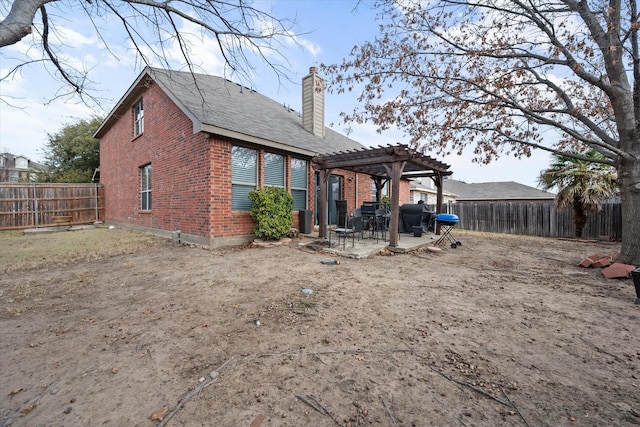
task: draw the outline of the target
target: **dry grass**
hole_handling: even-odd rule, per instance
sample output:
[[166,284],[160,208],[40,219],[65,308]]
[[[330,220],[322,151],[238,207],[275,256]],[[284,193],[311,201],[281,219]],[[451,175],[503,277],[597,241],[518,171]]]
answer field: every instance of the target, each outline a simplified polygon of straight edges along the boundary
[[122,254],[135,252],[142,248],[164,243],[165,239],[143,233],[118,229],[112,230],[105,228],[41,234],[25,234],[21,231],[10,231],[0,232],[0,272],[5,272],[27,269],[42,268],[53,265],[58,266],[73,262],[93,260]]

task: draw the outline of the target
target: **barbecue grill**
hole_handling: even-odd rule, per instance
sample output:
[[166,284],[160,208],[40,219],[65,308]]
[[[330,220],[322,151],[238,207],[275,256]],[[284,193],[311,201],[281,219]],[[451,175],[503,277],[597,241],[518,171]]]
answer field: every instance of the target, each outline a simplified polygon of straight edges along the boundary
[[442,231],[442,233],[438,240],[435,243],[436,246],[448,239],[451,243],[451,248],[456,248],[463,244],[453,236],[451,232],[455,226],[459,221],[459,216],[452,214],[437,214],[435,218],[438,224],[440,224]]

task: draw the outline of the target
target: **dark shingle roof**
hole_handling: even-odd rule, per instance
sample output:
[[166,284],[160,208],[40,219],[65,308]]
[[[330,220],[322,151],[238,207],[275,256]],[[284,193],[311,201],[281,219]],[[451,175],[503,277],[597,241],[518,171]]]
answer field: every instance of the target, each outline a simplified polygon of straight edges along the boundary
[[454,180],[445,180],[442,190],[459,195],[456,200],[551,200],[555,198],[555,194],[537,189],[526,185],[511,181],[507,182],[467,183]]
[[194,128],[211,126],[285,145],[318,154],[322,154],[354,149],[362,149],[363,145],[326,127],[324,139],[303,129],[300,114],[257,92],[221,77],[151,68],[147,71],[159,85],[194,122]]

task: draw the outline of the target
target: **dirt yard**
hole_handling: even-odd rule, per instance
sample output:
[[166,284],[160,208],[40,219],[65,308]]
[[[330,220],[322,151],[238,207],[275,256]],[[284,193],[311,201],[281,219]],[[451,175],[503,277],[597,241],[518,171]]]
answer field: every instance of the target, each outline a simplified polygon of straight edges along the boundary
[[438,253],[423,251],[400,255],[375,256],[362,260],[342,258],[333,266],[329,255],[301,250],[298,239],[287,246],[268,248],[239,248],[221,251],[173,245],[168,241],[122,230],[100,229],[35,236],[0,232],[0,426],[369,426],[640,426],[640,310],[631,280],[606,280],[599,271],[576,266],[585,256],[598,252],[615,255],[619,245],[457,232],[463,246]]

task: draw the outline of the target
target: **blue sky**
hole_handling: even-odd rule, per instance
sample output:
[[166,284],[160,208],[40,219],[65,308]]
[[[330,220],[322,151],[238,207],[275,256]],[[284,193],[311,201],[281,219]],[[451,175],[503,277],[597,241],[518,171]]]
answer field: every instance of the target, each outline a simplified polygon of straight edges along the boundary
[[[90,79],[95,82],[94,94],[102,100],[103,110],[89,108],[77,100],[54,99],[62,85],[40,64],[35,64],[23,70],[16,79],[0,82],[0,94],[12,104],[0,103],[0,152],[6,151],[27,156],[32,160],[41,161],[48,134],[57,132],[67,123],[96,114],[105,115],[126,91],[143,67],[123,42],[125,32],[117,30],[117,22],[106,23],[103,35],[115,57],[105,49],[82,13],[76,16],[66,8],[64,13],[49,12],[65,39],[69,59],[90,69]],[[369,6],[371,2],[363,2],[356,7],[356,1],[340,0],[305,1],[285,0],[256,0],[256,7],[263,10],[272,10],[277,17],[294,19],[297,44],[289,43],[280,48],[281,57],[274,56],[270,59],[287,67],[290,80],[280,79],[262,63],[256,63],[255,73],[250,82],[242,81],[261,93],[298,111],[301,103],[301,80],[308,72],[310,66],[337,63],[347,56],[354,45],[374,38],[378,32],[375,13]],[[549,165],[550,157],[546,152],[536,151],[530,159],[520,160],[505,156],[487,165],[472,164],[470,154],[434,157],[452,166],[453,178],[469,182],[513,181],[536,187],[538,173]],[[348,126],[341,121],[340,112],[351,110],[357,101],[355,94],[325,94],[325,120],[334,130],[344,133]],[[352,124],[350,137],[368,146],[392,144],[404,141],[402,132],[393,131],[377,134],[374,126]],[[206,72],[219,75],[223,72],[222,63],[213,43],[206,41],[198,49],[198,59]],[[34,54],[25,41],[3,49],[0,53],[0,70],[3,74],[16,63],[14,59]],[[177,62],[173,68],[181,67]]]

